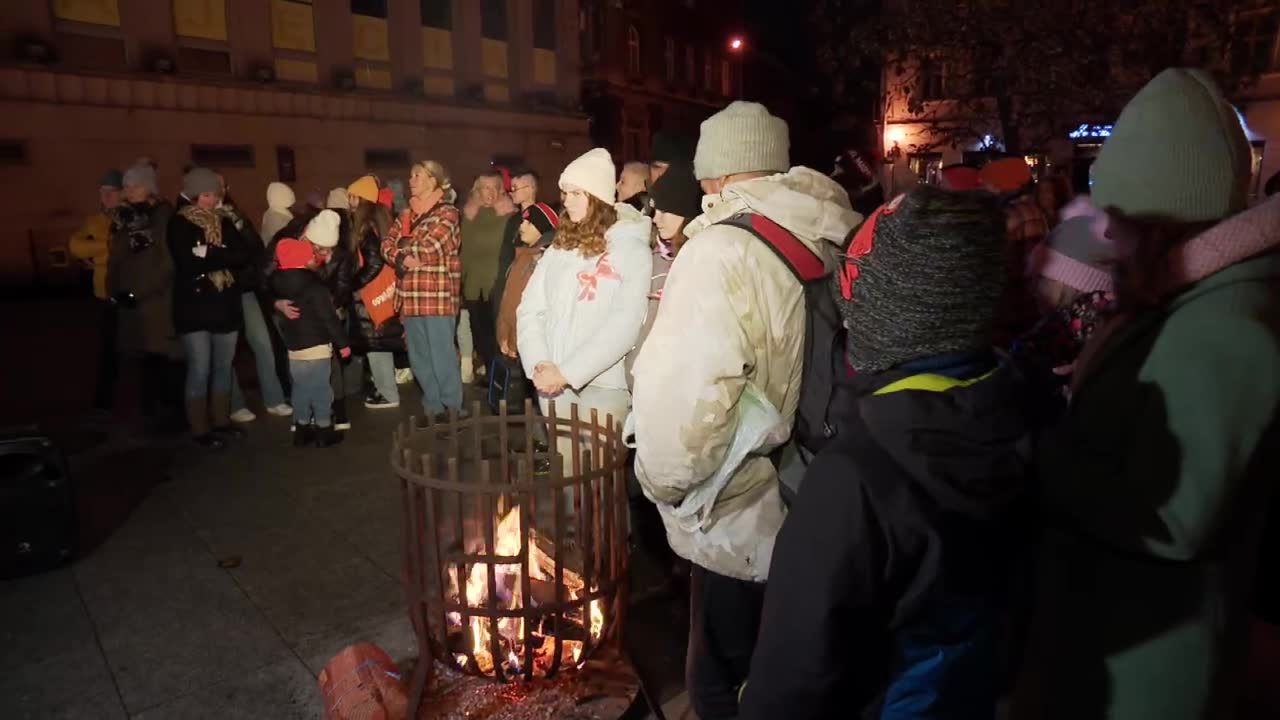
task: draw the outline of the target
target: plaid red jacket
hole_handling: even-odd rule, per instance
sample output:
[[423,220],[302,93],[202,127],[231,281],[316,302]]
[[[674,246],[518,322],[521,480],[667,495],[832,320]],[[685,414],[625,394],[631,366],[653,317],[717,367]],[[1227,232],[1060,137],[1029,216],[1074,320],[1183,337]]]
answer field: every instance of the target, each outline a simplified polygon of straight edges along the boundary
[[[439,203],[426,213],[415,217],[407,210],[393,223],[381,247],[384,258],[395,266],[397,275],[398,309],[401,317],[434,316],[456,316],[460,310],[461,288],[461,263],[459,254],[461,243],[459,210],[452,204]],[[422,263],[416,268],[404,268],[403,261],[413,256]]]

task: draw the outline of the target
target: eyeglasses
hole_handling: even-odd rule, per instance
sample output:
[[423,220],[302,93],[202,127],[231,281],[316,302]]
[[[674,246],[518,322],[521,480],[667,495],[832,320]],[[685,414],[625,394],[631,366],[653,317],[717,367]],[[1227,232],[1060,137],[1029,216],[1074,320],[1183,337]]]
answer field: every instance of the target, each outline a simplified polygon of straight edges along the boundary
[[521,186],[513,185],[509,192],[512,194],[522,190],[530,189],[533,187],[530,185],[525,185]]

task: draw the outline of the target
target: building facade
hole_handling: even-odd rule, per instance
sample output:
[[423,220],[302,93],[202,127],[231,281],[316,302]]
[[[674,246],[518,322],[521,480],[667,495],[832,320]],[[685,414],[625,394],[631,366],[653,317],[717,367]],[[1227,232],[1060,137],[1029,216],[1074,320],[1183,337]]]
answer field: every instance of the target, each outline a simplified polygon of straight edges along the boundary
[[696,137],[700,122],[742,94],[741,56],[731,49],[730,40],[743,30],[743,0],[580,0],[578,29],[582,62],[582,105],[592,118],[591,138],[595,144],[609,149],[618,160],[648,160],[654,133],[664,130]]
[[0,42],[14,51],[0,65],[0,110],[7,119],[0,137],[0,182],[9,196],[0,213],[0,285],[55,284],[74,274],[65,254],[66,236],[96,204],[96,181],[107,168],[123,168],[141,155],[158,162],[162,193],[175,195],[183,167],[196,163],[222,171],[238,201],[253,218],[265,209],[264,187],[274,179],[290,183],[300,196],[346,184],[367,171],[386,177],[405,177],[411,160],[437,159],[450,168],[461,193],[493,160],[526,164],[550,178],[589,145],[587,118],[580,112],[578,0],[32,0],[6,4],[0,15]]
[[[995,94],[984,91],[982,72],[976,71],[971,58],[935,53],[918,53],[906,63],[887,63],[882,74],[880,119],[888,183],[935,182],[940,168],[953,163],[981,164],[985,156],[1005,151],[1005,132]],[[1225,17],[1231,30],[1227,45],[1206,45],[1198,40],[1195,26],[1186,35],[1191,39],[1180,61],[1183,65],[1215,68],[1239,89],[1231,94],[1253,148],[1252,202],[1263,198],[1265,181],[1280,172],[1280,145],[1267,139],[1280,137],[1280,6],[1244,3]],[[1115,90],[1110,111],[1084,110],[1063,97],[1054,114],[1038,114],[1039,125],[1020,128],[1023,138],[1036,137],[1038,141],[1020,147],[1035,172],[1055,163],[1068,168],[1077,192],[1088,192],[1090,168],[1124,103],[1158,70],[1129,58],[1121,47],[1104,61]],[[1068,54],[1062,67],[1041,70],[1046,77],[1069,72],[1081,59]]]

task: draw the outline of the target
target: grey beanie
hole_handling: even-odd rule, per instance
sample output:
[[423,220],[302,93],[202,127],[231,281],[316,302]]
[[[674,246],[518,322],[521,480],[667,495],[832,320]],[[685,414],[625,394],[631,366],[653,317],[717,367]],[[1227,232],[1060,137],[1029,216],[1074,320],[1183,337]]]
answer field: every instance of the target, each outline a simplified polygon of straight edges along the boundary
[[123,176],[123,186],[137,186],[145,188],[150,195],[159,195],[155,168],[149,164],[139,162],[127,169]]
[[1028,260],[1028,275],[1052,279],[1081,292],[1113,291],[1111,266],[1115,256],[1115,248],[1096,234],[1093,227],[1095,220],[1092,216],[1083,215],[1063,220],[1031,254]]
[[[858,373],[878,373],[910,361],[955,352],[979,350],[989,347],[997,307],[1005,285],[1004,218],[994,197],[981,192],[951,192],[923,184],[871,217],[855,235],[851,247],[863,246],[866,251],[843,273],[836,273],[835,299],[848,331],[848,354],[852,366]],[[869,240],[859,236],[864,232],[871,234]]]
[[735,174],[753,172],[784,172],[790,168],[789,153],[789,130],[786,121],[771,114],[765,106],[754,102],[736,101],[702,123],[694,160],[695,176],[700,180],[719,178]]
[[216,173],[206,168],[193,167],[183,176],[182,194],[193,201],[202,193],[219,193],[222,188],[222,182]]

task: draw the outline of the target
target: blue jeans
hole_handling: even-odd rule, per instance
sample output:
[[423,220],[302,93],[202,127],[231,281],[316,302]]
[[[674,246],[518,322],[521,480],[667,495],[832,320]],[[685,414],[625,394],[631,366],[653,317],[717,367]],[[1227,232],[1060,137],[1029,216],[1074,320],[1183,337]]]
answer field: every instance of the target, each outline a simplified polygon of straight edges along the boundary
[[186,398],[199,398],[212,394],[217,395],[230,393],[232,382],[232,365],[238,336],[237,332],[218,334],[202,331],[182,335],[181,340],[186,354],[187,368],[185,387]]
[[275,356],[268,327],[255,293],[247,292],[242,294],[242,300],[245,338],[253,353],[259,383],[264,403],[268,408],[285,403],[285,398],[276,369]]
[[389,401],[398,403],[400,398],[395,378],[395,364],[393,352],[369,352],[366,357],[372,379],[376,391]]
[[402,318],[406,333],[410,362],[414,374],[423,389],[423,406],[427,413],[436,414],[451,409],[461,410],[463,397],[460,368],[455,342],[455,317],[433,316],[418,316]]
[[290,359],[289,363],[293,386],[293,395],[294,423],[300,426],[308,424],[314,419],[315,425],[319,427],[329,427],[332,423],[332,407],[334,396],[330,382],[331,360],[304,360]]

